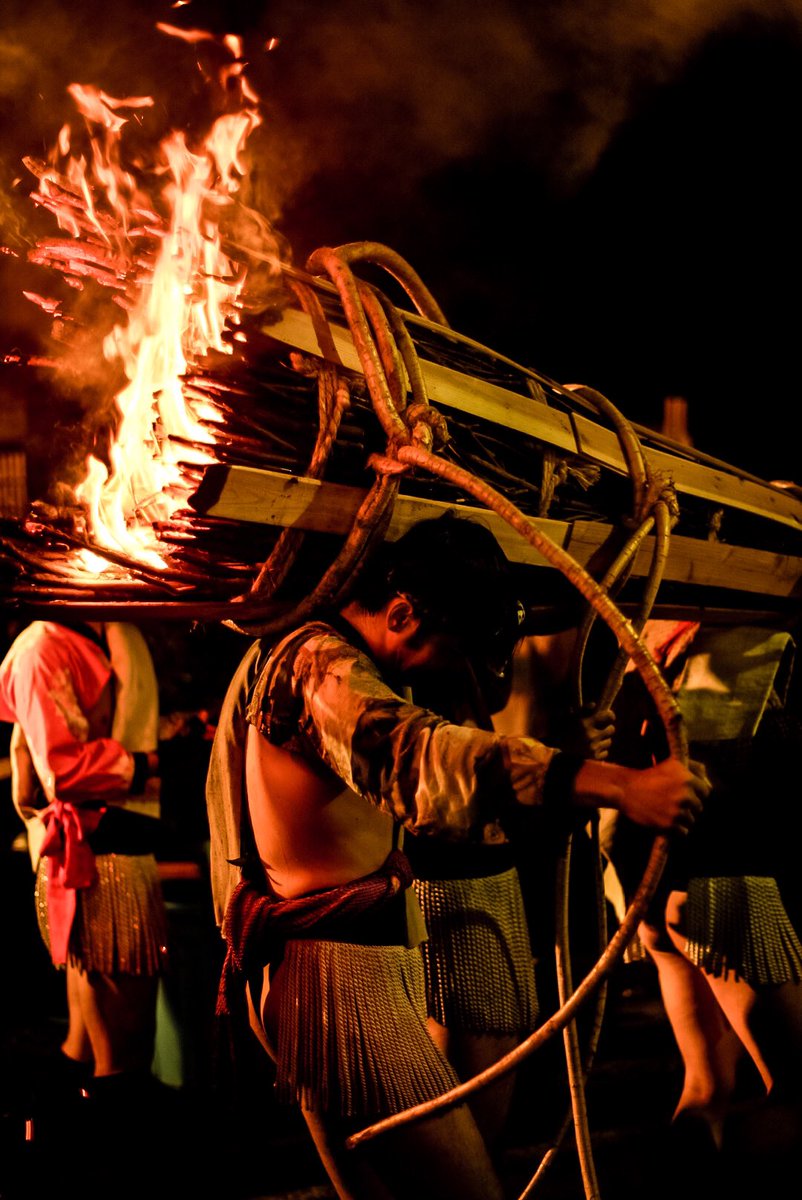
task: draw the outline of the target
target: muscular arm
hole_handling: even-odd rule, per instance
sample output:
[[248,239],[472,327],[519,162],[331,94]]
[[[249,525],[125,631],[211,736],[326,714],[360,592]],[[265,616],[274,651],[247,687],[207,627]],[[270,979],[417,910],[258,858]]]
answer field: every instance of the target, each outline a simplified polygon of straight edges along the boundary
[[640,825],[665,830],[688,831],[700,810],[702,799],[709,794],[710,785],[702,764],[692,763],[687,770],[676,758],[667,758],[656,766],[643,771],[607,762],[588,760],[582,765],[575,778],[572,799],[574,806],[581,808],[609,807],[617,810]]
[[560,759],[559,752],[531,738],[502,736],[492,732],[450,724],[432,712],[405,701],[386,685],[372,661],[335,633],[313,633],[296,651],[292,669],[284,676],[290,696],[282,695],[283,687],[257,689],[247,717],[271,740],[271,729],[286,718],[289,699],[296,706],[294,726],[301,732],[295,748],[322,761],[347,785],[417,832],[442,831],[459,837],[504,814],[511,804],[538,806],[546,798],[577,809],[607,807],[619,809],[636,822],[659,829],[685,829],[691,824],[709,785],[673,758],[643,772],[603,762],[586,762],[556,773],[560,795],[547,788],[547,778]]

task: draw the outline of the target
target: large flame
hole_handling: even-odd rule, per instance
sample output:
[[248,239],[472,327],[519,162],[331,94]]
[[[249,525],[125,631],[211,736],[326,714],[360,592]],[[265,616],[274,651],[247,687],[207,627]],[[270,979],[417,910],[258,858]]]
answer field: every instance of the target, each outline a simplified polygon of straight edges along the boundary
[[[204,464],[215,460],[202,447],[215,441],[208,424],[218,415],[207,401],[203,409],[184,391],[183,378],[210,352],[230,353],[223,331],[238,320],[238,300],[245,282],[245,269],[223,251],[219,226],[221,215],[231,205],[245,171],[243,152],[248,136],[261,120],[255,94],[245,84],[237,39],[225,39],[232,60],[224,70],[240,84],[241,110],[218,117],[200,146],[191,149],[183,133],[173,132],[160,145],[161,195],[151,200],[138,181],[136,171],[124,166],[124,136],[128,123],[154,102],[148,97],[117,99],[94,87],[72,84],[69,90],[89,134],[90,154],[73,153],[73,129],[63,127],[40,188],[63,229],[77,239],[88,238],[108,252],[109,270],[125,271],[135,264],[137,283],[131,304],[116,297],[129,310],[127,320],[116,325],[103,344],[106,358],[122,367],[127,383],[115,398],[121,416],[109,466],[90,454],[86,476],[75,491],[85,510],[92,545],[161,570],[166,565],[155,529],[182,505],[195,484],[181,463]],[[83,568],[95,574],[109,562],[87,552],[81,556]]]

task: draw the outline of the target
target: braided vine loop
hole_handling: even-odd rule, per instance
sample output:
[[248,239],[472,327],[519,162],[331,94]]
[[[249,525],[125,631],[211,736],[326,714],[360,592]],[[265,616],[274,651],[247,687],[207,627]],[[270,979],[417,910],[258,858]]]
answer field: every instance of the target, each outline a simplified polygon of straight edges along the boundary
[[[350,266],[354,262],[379,262],[400,280],[423,315],[435,320],[443,319],[441,311],[412,269],[395,253],[376,243],[357,243],[335,248],[320,248],[307,261],[307,269],[314,273],[326,274],[334,284],[340,296],[374,409],[388,438],[388,453],[395,445],[417,444],[427,449],[439,449],[449,440],[445,419],[429,404],[414,346],[397,312],[384,295],[356,279]],[[407,387],[413,392],[413,404],[405,405]],[[402,364],[406,375],[406,385],[401,387],[399,379]]]
[[432,294],[408,262],[394,250],[380,243],[366,241],[362,242],[342,244],[335,252],[343,263],[351,264],[359,262],[376,264],[388,272],[404,289],[420,315],[446,328],[449,327],[446,317]]

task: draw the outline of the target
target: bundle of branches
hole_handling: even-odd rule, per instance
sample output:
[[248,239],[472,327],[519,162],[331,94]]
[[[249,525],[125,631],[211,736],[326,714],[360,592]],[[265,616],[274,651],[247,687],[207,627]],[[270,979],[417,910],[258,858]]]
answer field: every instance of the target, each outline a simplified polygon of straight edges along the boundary
[[[598,578],[622,548],[638,507],[654,501],[667,477],[690,480],[673,507],[674,534],[689,544],[696,564],[671,585],[689,603],[690,575],[719,601],[740,612],[761,599],[768,579],[786,580],[774,607],[790,600],[802,545],[797,497],[628,423],[603,396],[586,388],[567,388],[451,331],[410,268],[384,248],[366,247],[367,259],[388,259],[394,274],[426,297],[422,313],[399,308],[373,285],[353,283],[362,314],[365,296],[391,361],[377,385],[370,356],[359,358],[365,317],[351,311],[330,280],[285,265],[271,287],[268,306],[244,314],[223,335],[228,353],[210,352],[189,365],[180,382],[183,400],[203,441],[157,427],[158,445],[171,445],[181,474],[178,506],[150,523],[164,562],[156,566],[97,541],[86,503],[35,503],[25,523],[4,523],[0,583],[6,602],[140,608],[148,612],[217,619],[232,602],[243,605],[243,618],[286,609],[310,592],[338,550],[375,478],[375,466],[401,436],[373,397],[391,379],[398,413],[419,409],[439,427],[438,457],[452,469],[436,473],[414,462],[395,479],[393,510],[383,514],[383,530],[392,534],[418,516],[444,507],[480,508],[465,476],[494,488],[529,518],[555,533]],[[59,272],[76,270],[127,304],[153,257],[152,237],[145,236],[143,256],[111,272],[106,245],[85,232],[83,238],[39,242],[31,258]],[[533,594],[556,604],[566,594],[541,557],[522,555]],[[721,572],[722,552],[731,566],[736,546],[747,549],[749,582]],[[288,526],[294,526],[292,561],[282,566],[280,587],[271,555],[286,556]],[[79,555],[87,550],[97,557],[88,570]],[[305,487],[310,498],[299,512],[297,502]],[[310,536],[301,551],[300,527]],[[770,553],[771,570],[757,559]]]
[[[392,537],[418,516],[455,506],[488,519],[536,595],[553,602],[563,596],[544,537],[599,580],[613,569],[620,601],[640,605],[645,581],[658,572],[672,603],[705,604],[739,614],[756,606],[786,613],[793,610],[802,573],[802,501],[796,496],[632,424],[603,396],[591,388],[561,385],[451,330],[443,313],[413,269],[390,249],[369,242],[316,251],[301,271],[291,264],[288,248],[263,216],[237,200],[209,140],[203,161],[172,141],[168,155],[180,201],[150,200],[138,174],[122,169],[119,108],[138,104],[74,86],[92,154],[61,156],[25,162],[37,183],[31,197],[41,214],[56,218],[64,236],[40,235],[29,252],[29,263],[49,281],[26,295],[52,318],[53,349],[35,362],[57,382],[65,363],[79,363],[86,393],[101,392],[108,419],[85,481],[35,503],[26,521],[5,524],[0,543],[0,590],[6,603],[141,608],[149,612],[269,623],[312,598],[339,594],[377,538]],[[257,118],[247,103],[240,113],[224,115],[237,136]],[[655,527],[657,506],[670,513],[671,547]],[[511,536],[510,510],[538,537]]]

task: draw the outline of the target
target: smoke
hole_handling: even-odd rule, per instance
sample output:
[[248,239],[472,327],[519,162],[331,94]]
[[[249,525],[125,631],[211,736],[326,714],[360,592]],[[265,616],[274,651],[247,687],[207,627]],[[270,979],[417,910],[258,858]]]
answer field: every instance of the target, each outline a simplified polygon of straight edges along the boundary
[[273,159],[285,158],[288,168],[278,182],[285,204],[305,178],[332,170],[352,171],[359,180],[391,178],[400,194],[446,163],[482,154],[495,137],[504,136],[524,160],[537,164],[557,191],[570,191],[590,174],[616,131],[633,114],[645,93],[675,78],[708,37],[743,21],[802,23],[802,0],[540,0],[496,0],[491,4],[449,0],[343,0],[335,4],[284,0],[265,6],[256,24],[262,35],[281,38],[275,61],[259,64],[275,120],[264,129]]
[[[0,23],[0,107],[7,184],[17,154],[42,153],[71,111],[65,90],[71,81],[94,83],[114,94],[153,94],[158,102],[150,123],[186,125],[196,113],[202,91],[202,46],[187,45],[156,31],[157,22],[242,35],[256,89],[264,101],[267,120],[252,142],[260,206],[267,217],[279,216],[306,182],[331,172],[349,172],[362,183],[371,182],[381,197],[408,195],[425,177],[448,163],[481,154],[501,136],[523,160],[535,164],[557,191],[570,191],[590,174],[618,128],[633,114],[645,93],[673,79],[707,38],[742,20],[802,24],[802,0],[493,0],[262,0],[262,4],[193,2],[175,6],[162,0],[141,0],[135,5],[109,5],[103,0],[78,0],[68,7],[56,0],[7,0]],[[269,54],[264,47],[274,37],[279,47]]]
[[[802,0],[456,0],[207,0],[178,5],[161,0],[112,5],[105,0],[5,0],[0,17],[0,241],[23,251],[33,223],[21,158],[46,154],[63,123],[75,116],[66,88],[72,82],[93,83],[115,96],[152,94],[156,102],[133,135],[153,144],[170,128],[192,129],[204,122],[210,46],[165,36],[156,23],[242,34],[249,78],[262,101],[264,121],[250,139],[251,170],[240,199],[279,227],[316,187],[321,211],[330,203],[332,236],[373,237],[376,214],[396,211],[405,221],[426,220],[426,203],[416,203],[440,171],[504,147],[509,158],[525,164],[558,197],[579,192],[618,132],[660,88],[678,79],[709,40],[736,30],[787,28],[796,38],[802,29]],[[41,318],[22,300],[6,308],[3,322],[41,328]],[[482,205],[482,196],[464,195],[465,208]],[[0,284],[8,265],[0,261]],[[517,230],[502,231],[512,242]]]

